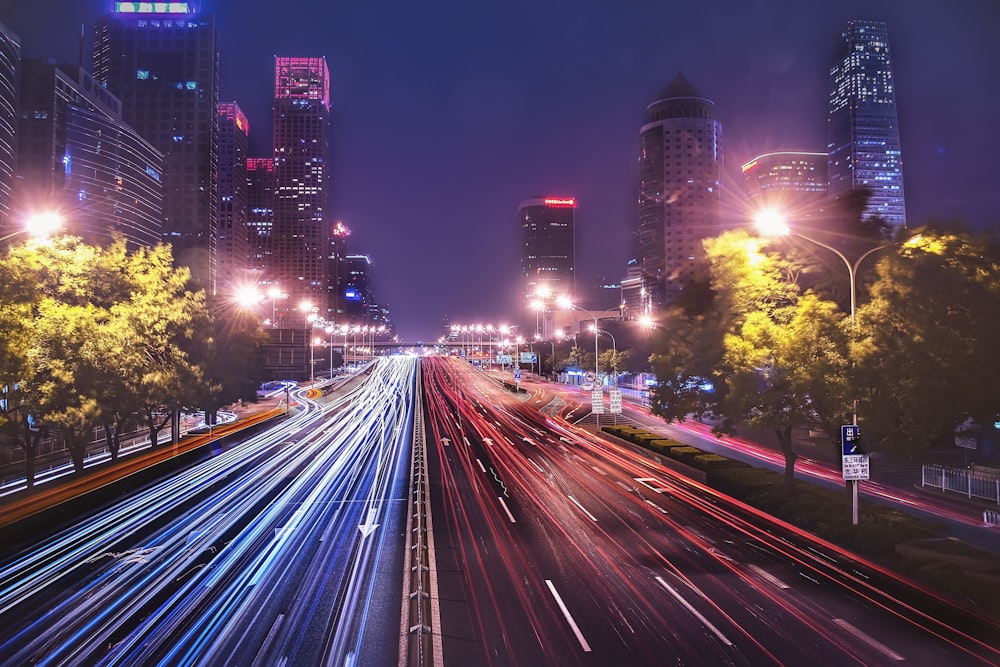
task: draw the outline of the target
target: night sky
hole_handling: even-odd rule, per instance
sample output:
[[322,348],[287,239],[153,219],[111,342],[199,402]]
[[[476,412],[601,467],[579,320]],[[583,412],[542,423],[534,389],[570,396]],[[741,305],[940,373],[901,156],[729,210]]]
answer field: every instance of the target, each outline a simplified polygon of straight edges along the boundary
[[[911,227],[933,219],[963,219],[979,228],[998,224],[996,162],[1000,152],[1000,4],[994,0],[869,0],[676,3],[659,0],[519,0],[485,3],[466,0],[438,0],[428,3],[371,0],[340,2],[206,0],[201,7],[216,14],[221,54],[221,101],[235,100],[249,117],[252,156],[269,156],[274,56],[326,56],[332,75],[332,216],[352,228],[349,252],[370,254],[374,261],[376,298],[389,307],[403,339],[437,340],[442,316],[463,323],[514,321],[520,314],[517,206],[522,199],[542,195],[577,197],[577,268],[579,285],[590,284],[597,275],[621,279],[635,225],[639,128],[647,119],[645,108],[679,71],[716,104],[716,118],[723,122],[728,214],[737,220],[745,203],[738,168],[755,155],[773,150],[825,150],[828,72],[835,43],[850,18],[887,21],[896,83],[908,221]],[[77,60],[79,25],[86,25],[86,66],[94,19],[113,5],[109,0],[2,0],[0,19],[21,36],[23,56]]]

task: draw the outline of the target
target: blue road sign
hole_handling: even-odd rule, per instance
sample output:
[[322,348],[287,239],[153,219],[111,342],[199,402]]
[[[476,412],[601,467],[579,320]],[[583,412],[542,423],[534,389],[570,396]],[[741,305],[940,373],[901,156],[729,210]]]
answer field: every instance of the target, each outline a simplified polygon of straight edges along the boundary
[[842,425],[841,430],[842,452],[844,456],[856,455],[862,453],[860,450],[861,440],[861,431],[859,426],[855,425]]

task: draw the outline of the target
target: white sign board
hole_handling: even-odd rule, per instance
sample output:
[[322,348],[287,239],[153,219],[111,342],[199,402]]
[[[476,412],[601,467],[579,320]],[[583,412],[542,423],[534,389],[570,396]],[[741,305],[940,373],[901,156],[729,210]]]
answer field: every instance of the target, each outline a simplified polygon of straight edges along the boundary
[[842,465],[843,479],[847,481],[854,480],[869,480],[869,456],[866,454],[857,454],[855,455],[842,455]]
[[597,414],[604,414],[604,408],[603,391],[599,389],[595,389],[592,393],[592,413]]
[[620,389],[611,389],[609,392],[609,412],[612,414],[621,414],[622,410],[622,395]]
[[955,444],[956,446],[968,449],[977,449],[977,439],[972,437],[964,436],[955,436]]

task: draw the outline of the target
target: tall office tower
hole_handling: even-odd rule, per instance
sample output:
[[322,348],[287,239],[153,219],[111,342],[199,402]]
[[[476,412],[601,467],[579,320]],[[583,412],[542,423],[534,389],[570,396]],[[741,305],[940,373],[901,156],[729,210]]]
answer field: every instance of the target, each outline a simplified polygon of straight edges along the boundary
[[9,217],[16,167],[16,132],[18,112],[20,54],[20,41],[17,35],[0,22],[0,234],[9,233],[10,223]]
[[520,203],[517,214],[520,227],[522,287],[525,300],[529,302],[542,295],[575,299],[575,218],[576,202],[575,198],[555,197],[540,197],[525,200]]
[[701,240],[721,233],[721,178],[723,167],[722,125],[713,118],[714,102],[705,97],[678,73],[671,83],[647,108],[651,121],[642,127],[640,132],[638,256],[641,280],[624,282],[625,317],[634,317],[674,301],[690,279],[702,254]]
[[70,232],[93,244],[107,244],[113,232],[119,232],[133,246],[153,246],[161,241],[163,186],[161,176],[163,155],[121,119],[121,102],[78,66],[29,59],[22,62],[20,86],[20,117],[18,125],[18,183],[14,195],[14,209],[27,215],[33,210],[55,208],[63,213]]
[[366,255],[347,255],[345,262],[346,266],[347,282],[344,292],[346,318],[352,324],[367,324],[371,310],[375,303],[371,288],[372,276],[372,259]]
[[236,102],[219,103],[217,110],[219,127],[218,166],[217,237],[219,282],[225,292],[232,292],[226,287],[229,282],[234,286],[247,283],[248,251],[247,217],[248,185],[247,169],[249,124]]
[[247,158],[247,206],[248,266],[254,282],[265,287],[277,287],[277,280],[270,274],[271,260],[271,239],[273,224],[274,195],[273,190],[273,158]]
[[200,14],[189,2],[116,2],[114,11],[97,22],[93,56],[93,76],[121,100],[124,120],[164,154],[163,240],[172,244],[175,263],[190,267],[195,282],[214,294],[216,277],[216,228],[218,61],[218,42],[213,16]]
[[799,205],[811,205],[825,198],[828,190],[827,167],[827,153],[820,152],[782,151],[764,154],[756,157],[744,164],[741,168],[747,194],[752,200],[759,201],[764,204],[785,207],[795,207]]
[[831,68],[828,127],[828,148],[829,196],[838,198],[853,190],[870,188],[871,196],[864,217],[879,216],[895,230],[906,226],[901,153],[894,87],[886,24],[879,21],[851,21],[842,36],[834,63]]
[[332,228],[329,261],[329,285],[330,292],[327,320],[338,323],[343,320],[346,312],[345,291],[348,283],[347,266],[347,240],[351,233],[349,228],[340,220]]
[[274,221],[272,239],[272,271],[294,305],[308,301],[321,316],[328,311],[329,283],[328,261],[330,233],[325,219],[329,185],[329,72],[325,58],[277,57],[275,61],[275,85],[273,119],[274,197]]

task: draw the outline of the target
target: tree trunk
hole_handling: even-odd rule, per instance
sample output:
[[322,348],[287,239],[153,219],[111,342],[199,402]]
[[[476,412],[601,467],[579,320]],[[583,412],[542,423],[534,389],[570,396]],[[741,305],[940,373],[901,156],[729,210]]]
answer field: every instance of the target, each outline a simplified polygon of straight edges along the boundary
[[70,454],[74,469],[78,473],[83,472],[87,445],[86,438],[80,437],[78,438],[75,433],[67,432],[65,436],[65,441]]
[[158,434],[170,419],[170,415],[165,416],[163,420],[159,423],[157,423],[152,410],[147,410],[146,415],[147,423],[149,430],[150,445],[154,448],[158,445]]
[[786,495],[790,496],[794,494],[794,466],[798,456],[793,449],[792,444],[792,428],[790,427],[776,428],[775,432],[784,455],[785,460],[784,483]]

